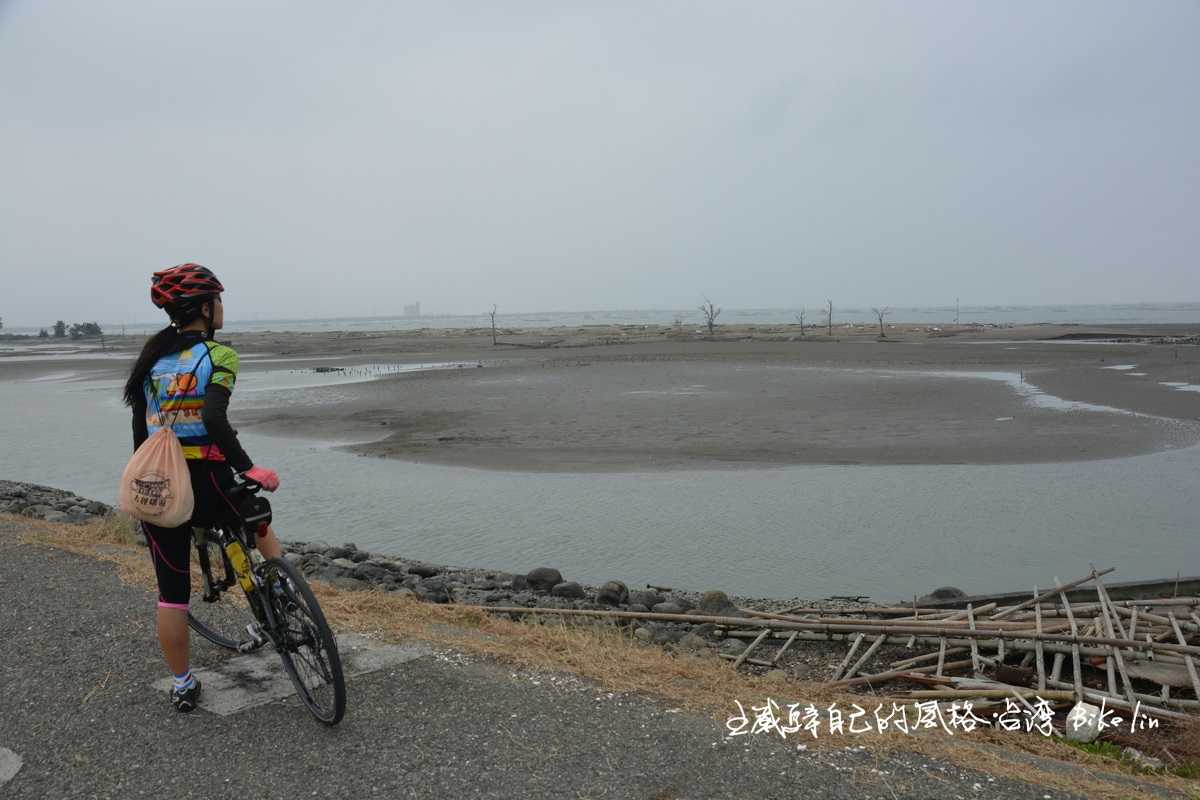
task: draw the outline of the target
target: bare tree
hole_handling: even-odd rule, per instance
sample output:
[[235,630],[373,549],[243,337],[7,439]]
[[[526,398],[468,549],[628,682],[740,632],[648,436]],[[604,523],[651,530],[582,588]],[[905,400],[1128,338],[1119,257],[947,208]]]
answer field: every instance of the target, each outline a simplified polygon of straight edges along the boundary
[[827,301],[827,335],[832,338],[832,322],[833,304],[831,299]]
[[705,317],[706,325],[710,336],[714,334],[715,328],[715,322],[721,312],[721,308],[717,307],[706,297],[705,302],[700,308]]
[[872,310],[877,317],[880,330],[880,338],[886,338],[886,335],[884,327],[884,318],[891,313],[891,309],[888,307],[873,307]]
[[496,324],[495,320],[497,311],[497,307],[494,303],[493,307],[489,313],[491,324],[492,342],[495,347],[497,344],[497,337]]
[[799,313],[796,316],[800,326],[800,336],[803,338],[804,334],[806,311],[804,308],[801,308]]

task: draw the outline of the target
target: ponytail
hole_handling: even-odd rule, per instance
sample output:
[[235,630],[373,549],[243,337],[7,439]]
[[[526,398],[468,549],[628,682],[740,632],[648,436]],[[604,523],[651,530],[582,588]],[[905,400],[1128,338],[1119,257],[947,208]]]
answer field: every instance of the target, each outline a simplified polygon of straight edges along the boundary
[[[203,307],[211,302],[213,296],[206,295],[167,304],[163,307],[171,318],[171,323],[148,339],[135,363],[126,384],[123,397],[125,405],[132,407],[143,397],[143,383],[154,364],[165,355],[177,352],[183,349],[183,327],[203,316]],[[212,306],[209,304],[210,314],[206,321],[205,339],[211,339],[214,333],[212,326]]]
[[143,383],[155,363],[164,356],[182,350],[182,335],[174,325],[168,325],[147,340],[131,372],[124,389],[124,404],[131,407],[144,400]]

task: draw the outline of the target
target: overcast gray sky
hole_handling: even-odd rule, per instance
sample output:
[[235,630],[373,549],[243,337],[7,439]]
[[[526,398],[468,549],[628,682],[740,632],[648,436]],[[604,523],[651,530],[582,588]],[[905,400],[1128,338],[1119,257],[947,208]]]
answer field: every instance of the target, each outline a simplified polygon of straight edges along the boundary
[[512,2],[432,3],[221,0],[0,0],[0,314],[10,326],[58,319],[155,320],[147,289],[150,272],[188,259],[211,266],[224,281],[230,319],[389,314],[418,299],[430,313],[628,308],[689,308],[707,294],[724,307],[816,306],[829,296],[842,305],[1014,304],[1200,300],[1200,5],[1192,0],[977,2]]

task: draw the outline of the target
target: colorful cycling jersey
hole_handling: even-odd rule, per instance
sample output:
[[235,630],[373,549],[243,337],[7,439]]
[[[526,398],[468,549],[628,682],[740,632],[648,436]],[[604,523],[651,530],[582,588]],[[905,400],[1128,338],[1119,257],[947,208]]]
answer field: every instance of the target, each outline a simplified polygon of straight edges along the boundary
[[171,424],[182,445],[185,459],[223,461],[226,457],[212,441],[201,417],[208,385],[218,385],[232,392],[240,363],[233,348],[205,339],[180,352],[160,358],[149,371],[144,388],[147,403],[146,420],[148,433],[152,435],[165,424]]

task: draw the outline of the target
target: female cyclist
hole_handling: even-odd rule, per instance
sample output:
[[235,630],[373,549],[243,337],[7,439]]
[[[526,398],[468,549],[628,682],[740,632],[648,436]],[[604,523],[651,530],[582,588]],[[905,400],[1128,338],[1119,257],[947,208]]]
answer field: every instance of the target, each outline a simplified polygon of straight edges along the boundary
[[[124,400],[132,409],[134,450],[164,424],[171,424],[183,447],[195,500],[191,522],[172,529],[141,523],[153,561],[158,584],[157,635],[166,661],[175,678],[170,700],[179,712],[194,710],[202,687],[189,670],[189,637],[187,614],[190,595],[190,553],[192,526],[204,527],[217,523],[222,513],[232,507],[227,495],[236,471],[273,492],[280,483],[275,471],[254,465],[241,446],[225,414],[238,372],[238,356],[232,348],[214,341],[212,337],[223,325],[222,285],[209,269],[191,262],[154,273],[151,280],[151,301],[169,315],[171,323],[146,342],[125,386]],[[264,557],[280,557],[283,549],[270,527],[256,542]]]

